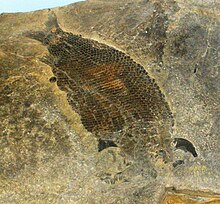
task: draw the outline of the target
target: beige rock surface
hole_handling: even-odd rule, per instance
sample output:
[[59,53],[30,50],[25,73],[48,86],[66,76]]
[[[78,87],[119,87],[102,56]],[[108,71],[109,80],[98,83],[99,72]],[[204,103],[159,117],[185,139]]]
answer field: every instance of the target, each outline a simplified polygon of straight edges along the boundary
[[[0,174],[0,203],[147,203],[151,204],[164,203],[220,203],[220,163],[219,106],[220,98],[219,55],[220,33],[220,2],[216,0],[198,1],[194,0],[180,1],[167,0],[159,1],[149,0],[103,1],[93,0],[69,5],[65,7],[28,13],[6,14],[0,14]],[[166,102],[172,113],[174,121],[173,130],[162,128],[164,124],[170,124],[169,120],[164,116],[160,125],[153,123],[152,128],[158,131],[157,136],[162,140],[166,135],[171,141],[175,138],[184,138],[192,143],[198,155],[196,158],[188,151],[176,150],[173,144],[169,143],[164,147],[160,141],[154,142],[168,151],[171,157],[167,161],[154,149],[136,158],[123,149],[123,141],[127,144],[127,138],[113,146],[98,152],[99,138],[105,135],[98,136],[95,130],[89,131],[82,121],[81,102],[79,110],[68,102],[68,91],[62,89],[59,84],[59,78],[54,71],[55,64],[46,63],[44,59],[53,56],[50,51],[50,46],[30,37],[27,33],[46,33],[45,40],[51,36],[62,41],[64,37],[47,24],[55,16],[62,32],[81,35],[80,39],[96,40],[100,43],[94,43],[98,50],[102,48],[101,43],[128,56],[146,70],[149,76],[155,80],[161,92],[165,95],[165,99],[160,99],[155,91],[155,107],[163,107]],[[173,165],[177,160],[185,162],[175,167]],[[109,132],[111,139],[115,137],[115,131]],[[51,79],[54,75],[58,80],[55,84]],[[148,85],[152,86],[151,80]],[[127,113],[123,112],[124,117]]]

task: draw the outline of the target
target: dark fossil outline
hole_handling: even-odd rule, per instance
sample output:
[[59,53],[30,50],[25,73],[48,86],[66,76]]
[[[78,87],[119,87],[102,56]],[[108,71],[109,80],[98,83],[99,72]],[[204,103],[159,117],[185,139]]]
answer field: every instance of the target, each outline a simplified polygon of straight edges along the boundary
[[65,32],[59,27],[56,17],[52,15],[46,25],[46,30],[32,33],[31,31],[25,35],[41,42],[48,47],[49,55],[41,60],[50,65],[56,78],[58,87],[67,93],[68,102],[77,113],[81,116],[81,120],[86,129],[102,139],[110,139],[125,150],[129,154],[134,156],[140,152],[144,153],[152,151],[156,152],[160,149],[164,149],[169,152],[171,139],[170,132],[174,123],[172,113],[166,100],[155,80],[151,78],[143,67],[132,59],[126,54],[111,47],[93,40],[84,38],[80,35],[75,35],[71,33]]

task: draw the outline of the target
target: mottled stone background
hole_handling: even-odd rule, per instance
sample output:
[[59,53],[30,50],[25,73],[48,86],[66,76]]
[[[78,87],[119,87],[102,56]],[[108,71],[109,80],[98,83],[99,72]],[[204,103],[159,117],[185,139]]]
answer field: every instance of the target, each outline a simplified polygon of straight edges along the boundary
[[[0,19],[0,177],[0,203],[147,203],[152,204],[163,203],[220,203],[220,149],[219,121],[220,116],[219,107],[220,97],[219,55],[220,33],[220,2],[216,0],[190,0],[182,1],[166,0],[156,1],[152,0],[120,1],[91,0],[56,9],[14,14],[1,14]],[[36,40],[26,37],[27,32],[43,31],[51,13],[55,14],[60,28],[65,31],[81,35],[85,38],[92,39],[121,51],[128,55],[136,62],[142,65],[151,77],[155,79],[166,99],[173,114],[175,124],[170,138],[184,138],[192,142],[196,149],[199,157],[194,157],[188,152],[173,149],[173,160],[184,160],[184,164],[173,167],[172,162],[164,163],[160,158],[143,161],[136,161],[128,156],[118,147],[110,147],[98,153],[98,141],[94,134],[87,131],[81,122],[80,115],[76,113],[68,103],[66,93],[58,88],[57,83],[51,83],[50,78],[54,76],[51,67],[42,61],[49,54],[46,46]]]

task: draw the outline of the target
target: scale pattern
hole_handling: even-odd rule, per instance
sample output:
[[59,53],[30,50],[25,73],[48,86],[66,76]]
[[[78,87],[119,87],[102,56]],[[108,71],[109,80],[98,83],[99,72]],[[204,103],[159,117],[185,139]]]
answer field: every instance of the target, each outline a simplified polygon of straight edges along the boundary
[[[133,155],[138,152],[154,147],[162,148],[167,145],[169,146],[170,138],[169,132],[173,122],[172,114],[164,97],[154,79],[150,78],[144,68],[133,60],[126,54],[111,47],[90,39],[86,39],[81,36],[66,32],[55,26],[46,34],[42,32],[32,34],[32,37],[39,40],[48,46],[49,54],[46,61],[52,68],[59,88],[67,93],[68,102],[74,110],[81,116],[81,120],[86,129],[94,134],[99,138],[112,139],[127,152]],[[53,77],[50,81],[55,81]]]

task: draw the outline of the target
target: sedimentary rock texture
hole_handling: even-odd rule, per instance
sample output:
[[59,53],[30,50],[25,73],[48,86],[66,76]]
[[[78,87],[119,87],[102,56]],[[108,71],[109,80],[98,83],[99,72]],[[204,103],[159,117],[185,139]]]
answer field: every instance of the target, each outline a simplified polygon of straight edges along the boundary
[[0,19],[0,151],[0,202],[5,203],[164,203],[219,203],[220,176],[219,149],[219,104],[220,100],[219,77],[219,45],[220,41],[219,2],[210,0],[205,2],[191,0],[183,1],[164,0],[164,1],[145,0],[99,1],[94,0],[70,5],[66,7],[27,13],[1,14]]

